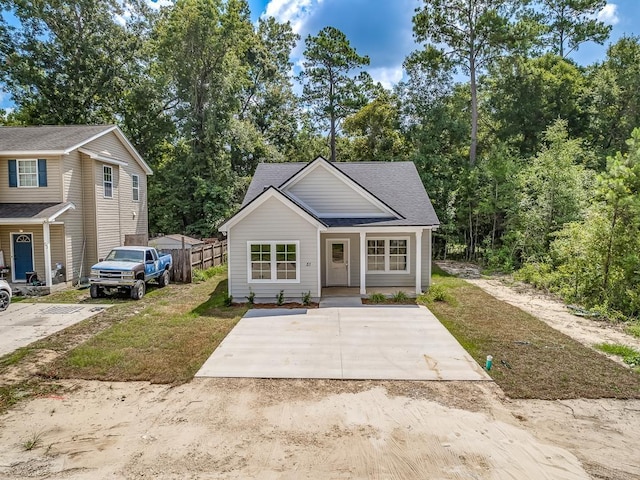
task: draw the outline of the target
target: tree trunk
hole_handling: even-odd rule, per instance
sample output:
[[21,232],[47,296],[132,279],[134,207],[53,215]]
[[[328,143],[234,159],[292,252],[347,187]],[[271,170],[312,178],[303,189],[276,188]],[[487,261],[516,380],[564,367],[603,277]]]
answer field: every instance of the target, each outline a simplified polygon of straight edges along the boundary
[[330,161],[335,163],[336,159],[336,129],[335,125],[336,121],[334,114],[332,112],[330,119],[330,142],[331,156]]

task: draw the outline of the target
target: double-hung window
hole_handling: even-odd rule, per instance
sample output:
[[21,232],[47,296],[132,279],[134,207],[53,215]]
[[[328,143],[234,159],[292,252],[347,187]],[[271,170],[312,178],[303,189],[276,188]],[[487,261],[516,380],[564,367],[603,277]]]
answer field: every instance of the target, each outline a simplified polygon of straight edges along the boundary
[[17,160],[17,175],[18,187],[38,187],[39,184],[38,179],[38,160]]
[[370,273],[409,273],[409,238],[376,238],[367,240],[367,271]]
[[103,165],[103,189],[105,198],[113,198],[113,170],[111,166]]
[[300,282],[299,241],[257,241],[255,242],[248,242],[249,265],[248,274],[249,282]]
[[132,178],[132,197],[133,201],[139,201],[139,175],[133,173]]

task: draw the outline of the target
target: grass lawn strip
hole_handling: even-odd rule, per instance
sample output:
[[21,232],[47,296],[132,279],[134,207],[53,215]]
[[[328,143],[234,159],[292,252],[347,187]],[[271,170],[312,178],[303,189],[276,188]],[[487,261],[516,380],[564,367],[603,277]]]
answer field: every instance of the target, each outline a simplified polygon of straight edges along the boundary
[[188,382],[246,311],[246,306],[225,306],[227,287],[226,274],[219,274],[201,284],[195,285],[188,296],[157,301],[147,306],[125,322],[117,323],[72,350],[49,365],[44,373],[51,378],[74,378],[110,381],[149,381],[153,383],[165,383],[174,384]]
[[69,290],[30,300],[39,303],[76,303],[91,304],[112,303],[116,305],[99,314],[0,358],[0,414],[17,402],[35,396],[45,395],[58,390],[55,380],[65,378],[112,380],[147,380],[152,382],[179,383],[190,380],[195,372],[247,310],[245,306],[225,307],[226,287],[226,273],[220,268],[217,274],[198,284],[172,285],[162,289],[151,287],[140,302],[117,296],[106,299],[91,299],[87,290]]
[[434,283],[447,291],[449,302],[436,301],[426,302],[429,308],[479,364],[484,365],[487,354],[493,356],[493,367],[489,374],[511,398],[547,399],[594,398],[640,398],[640,375],[618,364],[551,327],[522,310],[496,299],[482,290],[460,279],[446,274],[439,269],[434,269]]

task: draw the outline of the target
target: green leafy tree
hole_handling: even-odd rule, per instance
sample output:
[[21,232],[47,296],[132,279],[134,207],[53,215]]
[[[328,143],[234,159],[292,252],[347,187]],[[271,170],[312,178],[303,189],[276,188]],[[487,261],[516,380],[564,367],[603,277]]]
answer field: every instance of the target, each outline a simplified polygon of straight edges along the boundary
[[170,74],[168,84],[175,106],[172,113],[180,139],[174,156],[170,156],[163,164],[162,175],[169,179],[181,179],[170,187],[174,190],[157,208],[165,208],[173,218],[173,230],[200,235],[211,235],[217,224],[231,213],[240,200],[247,181],[234,172],[231,161],[232,124],[241,108],[240,93],[249,83],[245,59],[253,33],[247,5],[244,0],[178,0],[173,8],[165,10],[156,30],[157,48],[159,67]]
[[424,0],[424,5],[413,18],[413,26],[414,36],[418,43],[424,43],[424,49],[411,54],[406,63],[420,63],[431,69],[452,71],[469,76],[470,104],[470,133],[469,162],[472,166],[476,161],[478,138],[478,75],[506,51],[521,44],[528,35],[527,29],[519,28],[515,21],[523,2],[515,0],[510,1],[498,0]]
[[370,63],[369,56],[360,56],[351,45],[344,33],[333,27],[329,26],[322,29],[317,36],[308,36],[305,40],[305,47],[303,65],[304,69],[300,75],[303,82],[303,101],[311,106],[317,117],[329,131],[330,157],[331,161],[336,161],[336,138],[339,127],[340,121],[360,108],[367,102],[366,88],[371,84],[370,76],[364,71],[355,76],[353,74],[362,67]]
[[608,39],[612,27],[597,19],[597,15],[607,4],[606,0],[539,0],[542,11],[541,19],[546,29],[546,42],[550,47],[552,52],[564,58],[578,49],[581,44],[590,41],[602,44]]
[[131,16],[125,26],[115,20],[124,13],[122,3],[116,0],[48,0],[44,1],[8,0],[3,3],[4,9],[11,10],[18,22],[9,26],[3,18],[0,53],[4,60],[0,65],[0,72],[6,87],[17,107],[17,117],[25,124],[64,124],[109,123],[116,121],[123,109],[122,103],[136,72],[136,64],[141,45],[135,24],[141,19],[137,13],[145,8],[143,2],[126,2]]
[[584,96],[587,91],[587,81],[581,70],[571,62],[551,53],[535,58],[505,57],[494,64],[485,80],[487,94],[485,103],[494,123],[494,133],[501,140],[517,146],[522,156],[531,156],[537,152],[543,139],[546,128],[558,118],[566,120],[568,131],[571,136],[584,136],[588,123],[584,103]]
[[528,262],[542,260],[548,255],[550,243],[555,233],[562,229],[566,223],[581,220],[587,199],[586,193],[589,189],[589,176],[582,165],[587,154],[584,149],[581,140],[568,138],[566,121],[559,120],[549,127],[545,135],[546,144],[524,169],[520,171],[518,177],[519,181],[520,197],[512,217],[513,236],[516,242],[514,250],[518,252],[520,259]]
[[630,137],[634,128],[640,125],[640,37],[622,37],[617,43],[610,46],[607,51],[607,56],[604,62],[593,67],[589,76],[588,89],[585,95],[587,99],[589,118],[589,134],[592,143],[605,153],[602,157],[617,151],[623,151],[627,149],[626,139]]
[[344,120],[343,128],[348,140],[348,151],[341,154],[352,161],[364,160],[399,160],[407,157],[408,149],[400,128],[400,114],[398,98],[378,84],[377,93],[374,99],[355,113]]

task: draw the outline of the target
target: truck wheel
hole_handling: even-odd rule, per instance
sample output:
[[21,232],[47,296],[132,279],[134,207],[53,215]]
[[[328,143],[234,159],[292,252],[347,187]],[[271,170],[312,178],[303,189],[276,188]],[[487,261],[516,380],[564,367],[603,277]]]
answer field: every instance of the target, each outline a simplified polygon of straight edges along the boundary
[[0,294],[0,311],[3,311],[7,309],[10,303],[11,298],[8,292],[1,289]]
[[103,296],[103,290],[98,285],[94,284],[93,283],[90,287],[90,294],[91,298],[95,299],[99,298]]
[[137,280],[135,284],[131,289],[131,298],[135,300],[139,300],[142,299],[145,293],[145,282],[142,280]]
[[159,286],[163,287],[167,286],[170,282],[170,277],[169,272],[168,270],[164,270],[162,274],[159,276],[157,281]]

